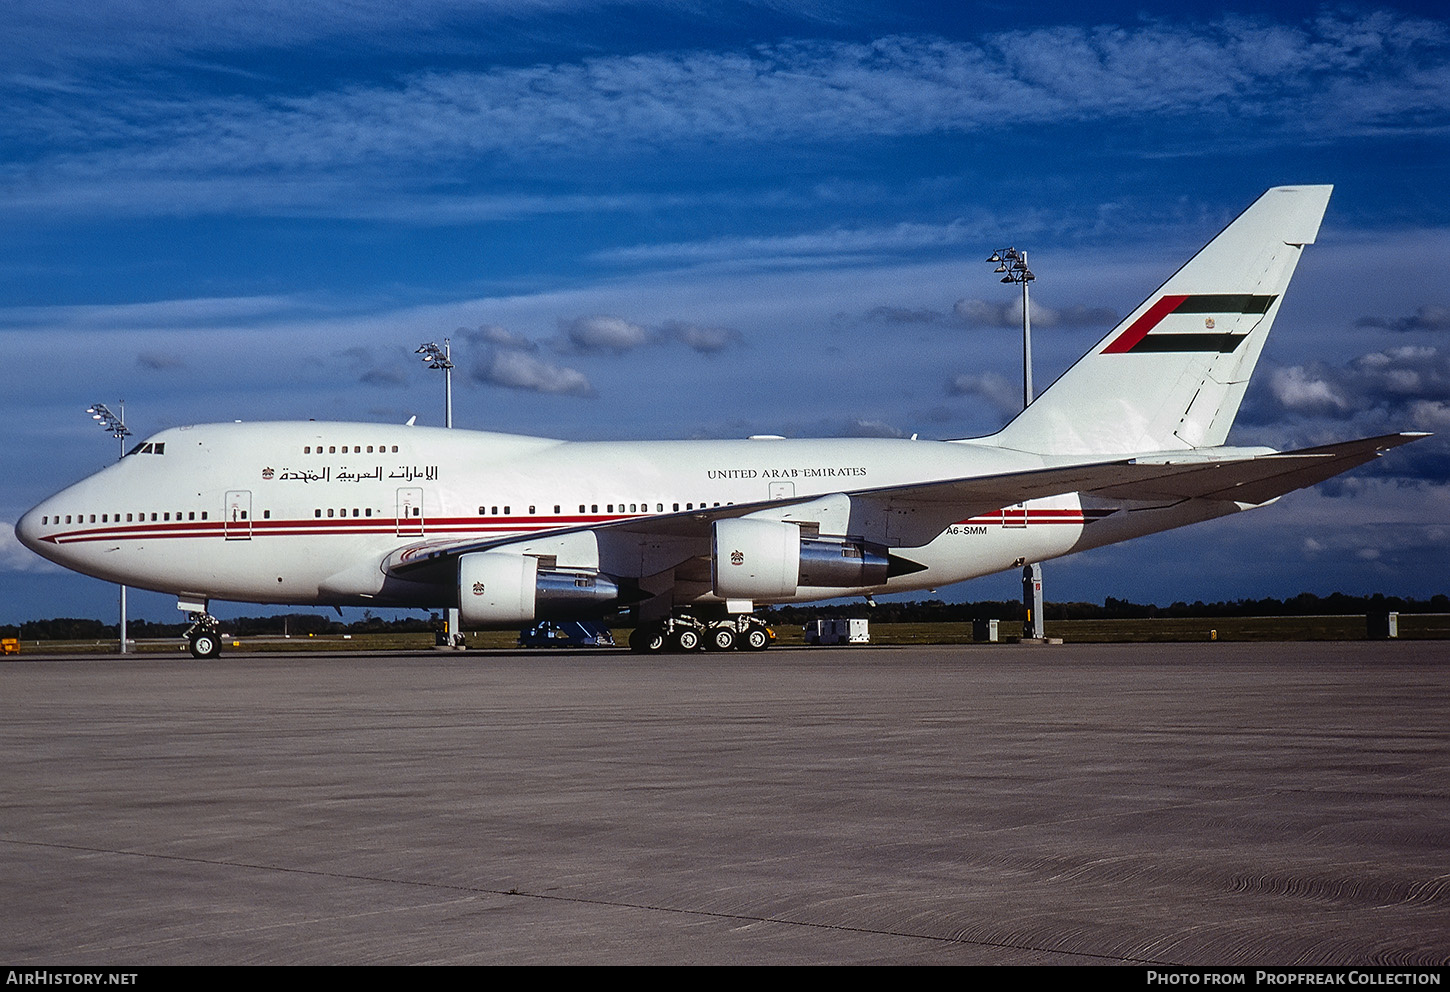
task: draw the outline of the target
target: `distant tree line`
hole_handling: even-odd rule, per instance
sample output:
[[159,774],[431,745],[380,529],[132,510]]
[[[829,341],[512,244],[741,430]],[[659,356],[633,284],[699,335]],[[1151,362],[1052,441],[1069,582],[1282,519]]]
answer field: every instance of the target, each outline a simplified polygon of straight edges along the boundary
[[[1044,602],[1046,620],[1239,617],[1243,616],[1293,616],[1360,615],[1389,612],[1410,613],[1450,613],[1450,597],[1440,593],[1426,600],[1382,595],[1354,596],[1338,593],[1325,596],[1305,592],[1286,600],[1272,598],[1188,603],[1180,601],[1164,607],[1107,597],[1101,605],[1083,602]],[[810,619],[864,617],[880,622],[966,622],[990,619],[1013,621],[1025,619],[1021,601],[986,601],[959,603],[928,600],[907,602],[880,602],[873,608],[863,603],[769,607],[758,611],[763,618],[782,624],[801,624]]]
[[[386,620],[367,611],[362,618],[350,623],[318,614],[281,614],[264,617],[243,617],[221,621],[222,629],[228,634],[242,636],[292,635],[305,637],[312,634],[432,632],[434,620],[414,617]],[[119,624],[84,618],[56,618],[0,626],[0,637],[20,637],[27,640],[64,640],[113,639],[119,637]],[[130,639],[180,637],[190,624],[186,621],[163,623],[137,619],[128,621],[127,632]]]
[[[1382,595],[1354,596],[1338,593],[1325,596],[1305,592],[1289,599],[1242,599],[1209,603],[1180,601],[1164,607],[1107,597],[1101,605],[1086,602],[1044,603],[1047,620],[1354,615],[1377,613],[1450,613],[1450,596],[1439,593],[1426,600]],[[871,607],[862,602],[768,607],[756,611],[761,618],[781,625],[802,624],[812,619],[863,617],[882,623],[967,622],[980,619],[1023,620],[1025,610],[1019,601],[985,601],[958,603],[928,600],[904,602],[886,601]],[[319,614],[281,614],[265,617],[243,617],[221,622],[225,633],[240,636],[432,632],[436,620],[414,617],[386,620],[367,611],[362,618],[348,623]],[[56,618],[0,626],[0,636],[37,640],[115,639],[118,635],[118,624],[83,618]],[[134,639],[179,637],[189,625],[185,622],[163,623],[135,619],[128,622],[128,636]],[[621,626],[632,626],[632,621],[620,620]]]

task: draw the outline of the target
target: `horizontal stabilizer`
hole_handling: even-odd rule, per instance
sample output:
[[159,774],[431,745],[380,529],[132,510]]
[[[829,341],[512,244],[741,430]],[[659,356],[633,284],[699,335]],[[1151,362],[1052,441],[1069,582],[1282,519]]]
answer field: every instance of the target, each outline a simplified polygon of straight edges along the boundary
[[1252,458],[1246,461],[1212,462],[1199,466],[1198,470],[1163,478],[1099,488],[1090,491],[1092,495],[1105,498],[1134,500],[1183,499],[1194,498],[1232,501],[1254,505],[1261,504],[1295,490],[1317,484],[1369,461],[1391,449],[1429,435],[1418,433],[1401,433]]

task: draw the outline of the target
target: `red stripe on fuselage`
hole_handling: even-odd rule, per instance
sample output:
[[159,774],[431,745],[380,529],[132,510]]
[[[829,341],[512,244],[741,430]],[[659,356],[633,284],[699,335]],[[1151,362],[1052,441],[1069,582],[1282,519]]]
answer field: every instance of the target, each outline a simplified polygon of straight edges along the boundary
[[[397,534],[401,521],[391,517],[353,518],[302,518],[290,520],[255,519],[247,523],[225,524],[221,521],[194,521],[104,526],[45,535],[42,540],[56,544],[107,541],[229,537],[234,540],[248,537],[365,535],[408,536],[473,535],[489,537],[511,534],[527,535],[556,529],[644,517],[635,515],[570,515],[558,517],[479,518],[473,517],[405,518],[400,525],[406,529],[421,525],[422,534]],[[1012,511],[1012,522],[1086,524],[1114,512],[1110,510],[1031,509],[1021,516],[1021,511]],[[956,522],[960,524],[1002,524],[1004,514],[1000,511]]]
[[[1015,525],[1019,525],[1024,519],[1027,523],[1044,524],[1084,524],[1091,523],[1114,512],[1113,510],[1033,509],[1024,514],[1019,510],[1014,510],[1008,516]],[[1004,515],[1002,510],[994,513],[975,516],[967,520],[957,521],[957,525],[975,525],[990,524],[999,525],[1003,523]]]
[[552,518],[537,517],[493,518],[462,517],[408,518],[379,517],[365,518],[302,518],[291,520],[255,519],[249,522],[191,521],[152,524],[106,525],[45,535],[42,540],[56,544],[126,540],[130,541],[169,538],[219,538],[226,536],[234,540],[249,537],[341,535],[384,535],[408,537],[424,536],[417,533],[397,534],[400,527],[407,531],[418,529],[429,535],[460,534],[486,537],[512,533],[527,534],[592,523],[603,523],[633,516],[571,516]]

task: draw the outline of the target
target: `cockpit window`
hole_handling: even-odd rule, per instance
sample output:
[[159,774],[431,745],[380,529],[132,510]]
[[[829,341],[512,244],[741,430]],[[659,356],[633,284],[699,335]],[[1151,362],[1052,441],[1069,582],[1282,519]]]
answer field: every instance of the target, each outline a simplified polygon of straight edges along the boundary
[[127,455],[142,454],[155,454],[160,455],[164,454],[165,442],[144,442],[137,445],[127,453]]

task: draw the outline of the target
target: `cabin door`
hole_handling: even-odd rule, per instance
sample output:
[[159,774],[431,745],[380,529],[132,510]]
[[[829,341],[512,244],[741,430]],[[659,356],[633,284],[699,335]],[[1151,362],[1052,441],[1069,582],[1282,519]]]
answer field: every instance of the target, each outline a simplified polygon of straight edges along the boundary
[[251,505],[251,491],[227,491],[225,497],[223,520],[223,532],[226,540],[250,540],[252,536]]
[[397,493],[397,536],[421,536],[424,532],[423,501],[423,490],[419,488],[398,488]]

